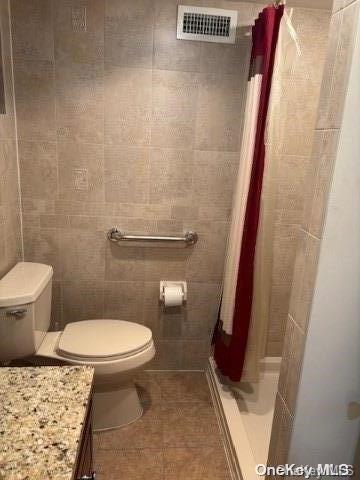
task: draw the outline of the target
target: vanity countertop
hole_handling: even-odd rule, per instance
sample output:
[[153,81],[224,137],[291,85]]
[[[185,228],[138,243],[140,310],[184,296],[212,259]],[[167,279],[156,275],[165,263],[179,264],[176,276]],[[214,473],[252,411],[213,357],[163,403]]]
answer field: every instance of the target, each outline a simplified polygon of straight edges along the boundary
[[71,480],[77,458],[79,442],[80,441],[91,392],[94,372],[91,367],[67,366],[65,367],[30,367],[0,368],[0,480]]

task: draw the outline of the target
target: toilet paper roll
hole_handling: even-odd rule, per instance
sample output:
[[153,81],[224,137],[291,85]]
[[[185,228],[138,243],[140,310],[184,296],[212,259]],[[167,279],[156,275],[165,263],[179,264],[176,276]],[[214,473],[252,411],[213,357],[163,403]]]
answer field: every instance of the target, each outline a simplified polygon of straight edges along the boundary
[[183,292],[181,286],[173,285],[175,286],[169,286],[165,287],[164,292],[164,301],[165,307],[168,307],[181,306],[183,302]]

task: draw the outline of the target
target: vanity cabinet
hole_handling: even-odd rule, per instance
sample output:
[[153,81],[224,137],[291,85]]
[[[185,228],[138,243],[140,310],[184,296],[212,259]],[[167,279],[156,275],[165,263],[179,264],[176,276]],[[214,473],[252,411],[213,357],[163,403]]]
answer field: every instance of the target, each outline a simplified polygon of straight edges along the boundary
[[80,441],[79,447],[77,464],[75,470],[75,474],[73,480],[91,480],[96,478],[93,474],[93,453],[92,430],[92,403],[90,402],[85,421],[83,431],[82,437]]
[[1,450],[6,452],[5,456],[0,454],[0,478],[4,479],[17,478],[21,479],[32,478],[47,480],[73,480],[84,479],[91,480],[93,467],[92,442],[92,391],[94,375],[94,369],[86,366],[12,366],[0,368],[0,396]]

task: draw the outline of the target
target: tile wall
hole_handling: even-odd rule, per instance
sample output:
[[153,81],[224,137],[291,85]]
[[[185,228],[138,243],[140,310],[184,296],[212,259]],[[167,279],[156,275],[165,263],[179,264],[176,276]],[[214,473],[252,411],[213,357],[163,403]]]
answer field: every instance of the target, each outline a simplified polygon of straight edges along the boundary
[[299,233],[300,238],[296,256],[295,270],[285,337],[285,347],[281,369],[268,462],[273,465],[283,464],[287,461],[303,354],[316,276],[318,255],[323,232],[324,221],[336,154],[349,75],[357,26],[360,16],[360,0],[335,2],[330,24],[330,31],[325,62],[325,66],[315,131],[315,140],[313,145],[309,172],[306,184],[304,215]]
[[14,110],[14,101],[10,33],[10,28],[8,4],[8,0],[0,0],[0,13],[1,43],[6,112],[5,114],[0,115],[0,278],[10,270],[22,257],[21,213],[18,167],[16,133],[16,126]]
[[[176,40],[177,1],[172,0],[11,0],[15,82],[23,211],[25,260],[51,264],[54,268],[53,325],[60,328],[69,322],[83,319],[109,317],[139,322],[152,328],[158,352],[153,368],[202,368],[208,353],[211,333],[217,314],[234,178],[237,169],[250,40],[245,34],[249,27],[239,28],[236,45],[226,45]],[[107,242],[106,231],[115,225],[130,233],[180,233],[192,228],[199,233],[199,243],[193,249],[120,248]],[[186,308],[164,311],[157,301],[160,279],[186,279],[189,284],[189,298]],[[239,9],[240,24],[251,25],[261,7],[250,3],[216,2],[211,6]]]
[[269,306],[269,318],[266,351],[266,356],[281,356],[284,344],[285,327],[288,313],[295,260],[299,239],[299,228],[302,222],[304,204],[306,200],[307,171],[312,168],[313,160],[311,156],[313,132],[315,126],[329,27],[329,12],[322,10],[294,8],[292,18],[292,22],[297,34],[301,53],[297,54],[293,40],[283,46],[284,53],[282,77],[282,92],[279,109],[280,117],[274,121],[279,122],[280,139],[275,152],[276,158],[267,158],[277,165],[274,178],[265,179],[264,194],[264,201],[274,206],[274,223],[271,242],[272,270]]

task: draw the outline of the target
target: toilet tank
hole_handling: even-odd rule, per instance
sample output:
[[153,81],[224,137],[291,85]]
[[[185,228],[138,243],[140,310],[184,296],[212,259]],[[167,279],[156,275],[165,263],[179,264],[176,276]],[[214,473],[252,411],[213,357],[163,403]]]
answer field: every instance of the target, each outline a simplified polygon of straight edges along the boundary
[[37,263],[19,262],[0,281],[0,361],[7,361],[31,355],[36,352],[50,326],[51,308],[51,295],[53,270],[51,266]]

